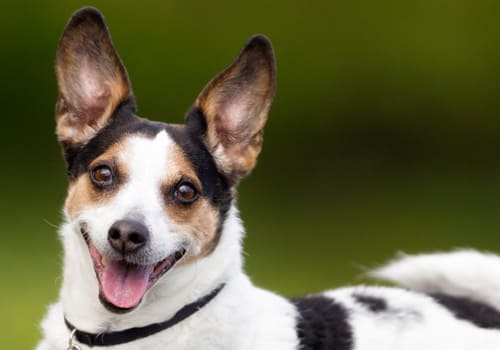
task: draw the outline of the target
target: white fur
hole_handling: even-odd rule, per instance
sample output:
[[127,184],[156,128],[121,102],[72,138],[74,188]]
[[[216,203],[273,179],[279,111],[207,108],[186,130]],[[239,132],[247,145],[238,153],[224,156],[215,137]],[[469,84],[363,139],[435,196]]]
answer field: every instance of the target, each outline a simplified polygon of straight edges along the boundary
[[[88,249],[79,230],[78,222],[87,221],[89,234],[100,252],[107,251],[106,238],[107,230],[113,222],[132,212],[143,216],[154,235],[151,256],[153,261],[160,260],[175,251],[178,240],[176,232],[172,232],[159,198],[159,179],[168,175],[169,170],[168,151],[172,141],[163,131],[153,140],[133,136],[127,144],[124,156],[131,170],[130,181],[111,201],[101,206],[91,208],[75,218],[68,217],[60,232],[64,248],[64,270],[59,302],[51,306],[42,325],[45,340],[39,344],[38,349],[64,349],[68,342],[69,332],[63,321],[63,314],[80,329],[90,332],[105,332],[146,325],[167,319],[183,306],[207,294],[221,283],[226,282],[225,288],[206,307],[166,332],[124,345],[119,349],[159,349],[161,344],[171,344],[179,349],[264,349],[266,344],[277,350],[294,348],[297,343],[294,326],[295,318],[294,308],[283,299],[268,292],[255,288],[242,271],[241,244],[243,232],[236,207],[232,207],[228,214],[219,243],[210,255],[189,265],[176,267],[170,271],[147,293],[141,306],[136,310],[124,315],[117,315],[106,310],[98,299],[98,286]],[[274,327],[281,329],[277,334]]]
[[[46,339],[38,346],[37,350],[64,349],[67,344],[69,333],[63,321],[63,313],[81,329],[91,332],[98,332],[124,329],[162,321],[170,317],[184,305],[206,294],[222,282],[226,280],[226,285],[216,298],[199,311],[169,330],[138,341],[122,345],[119,349],[159,349],[169,345],[177,349],[274,349],[279,350],[294,349],[298,346],[294,326],[296,312],[290,304],[280,297],[254,287],[242,271],[241,260],[241,244],[242,228],[237,215],[237,210],[233,207],[226,222],[219,244],[212,254],[192,266],[174,268],[147,294],[143,305],[137,310],[125,315],[118,315],[108,312],[97,299],[97,282],[89,283],[94,278],[89,257],[83,259],[75,250],[76,246],[66,246],[63,286],[61,292],[61,301],[50,307],[47,317],[41,325]],[[77,233],[65,226],[62,234],[77,237]],[[75,238],[79,251],[87,249],[80,240]],[[81,273],[75,275],[69,271]]]
[[[431,297],[402,289],[383,287],[351,287],[325,293],[325,295],[331,297],[340,302],[350,310],[350,319],[353,330],[355,350],[492,350],[500,348],[500,330],[488,330],[474,327],[467,321],[458,320],[445,308],[437,304]],[[387,301],[387,311],[378,313],[373,312],[354,300],[352,295],[357,293],[380,297]]]
[[[140,307],[128,314],[115,314],[104,308],[98,299],[98,284],[86,244],[80,232],[80,222],[85,221],[94,244],[102,252],[108,252],[106,237],[109,226],[126,215],[141,215],[150,229],[153,243],[148,248],[147,262],[159,261],[174,251],[187,240],[169,221],[160,198],[160,180],[175,170],[170,168],[169,155],[175,144],[164,131],[152,139],[134,136],[129,139],[123,152],[123,158],[127,163],[130,179],[114,198],[102,205],[86,209],[75,217],[66,216],[66,222],[61,229],[60,234],[64,249],[63,279],[59,301],[50,307],[42,325],[44,337],[37,350],[66,350],[70,333],[64,323],[64,316],[81,330],[94,333],[114,331],[143,326],[168,319],[183,306],[207,294],[222,283],[227,284],[217,296],[199,311],[167,330],[139,340],[110,348],[122,350],[142,349],[213,350],[296,350],[300,347],[296,329],[299,316],[293,304],[286,299],[253,286],[243,271],[241,245],[243,230],[234,203],[224,223],[220,240],[213,253],[192,263],[174,267],[146,294]],[[354,340],[353,350],[500,350],[500,330],[489,330],[478,328],[468,321],[460,320],[429,296],[395,288],[356,287],[336,290],[324,294],[342,305],[348,312]],[[494,294],[500,294],[500,257],[469,251],[449,254],[409,257],[378,270],[377,275],[416,289],[469,296],[498,307],[500,303]],[[388,304],[387,311],[378,313],[369,310],[352,296],[357,293],[365,293],[383,298]]]
[[459,250],[451,253],[441,253],[414,255],[403,255],[398,259],[370,273],[374,277],[392,282],[404,287],[427,293],[443,293],[455,296],[466,297],[491,305],[500,310],[500,257],[489,253],[482,253],[472,250]]

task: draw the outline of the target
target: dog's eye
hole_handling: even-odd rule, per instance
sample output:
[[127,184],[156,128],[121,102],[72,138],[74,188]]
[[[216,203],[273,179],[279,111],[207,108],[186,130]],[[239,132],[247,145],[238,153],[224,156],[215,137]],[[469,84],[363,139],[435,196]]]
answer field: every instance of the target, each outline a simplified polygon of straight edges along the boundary
[[97,186],[102,188],[105,187],[112,185],[113,181],[113,172],[111,168],[107,165],[98,165],[91,170],[90,175],[91,181]]
[[198,197],[198,192],[194,185],[189,182],[181,182],[176,188],[174,194],[176,199],[180,201],[181,203],[188,204],[193,203]]

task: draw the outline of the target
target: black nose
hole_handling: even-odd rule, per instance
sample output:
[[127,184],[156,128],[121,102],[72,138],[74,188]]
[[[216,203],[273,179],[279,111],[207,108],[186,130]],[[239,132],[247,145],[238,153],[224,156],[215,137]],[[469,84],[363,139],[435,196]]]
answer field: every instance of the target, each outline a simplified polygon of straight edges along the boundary
[[117,221],[112,225],[108,232],[108,240],[113,248],[121,253],[128,253],[133,252],[145,245],[149,237],[149,230],[143,223],[133,220],[128,220],[126,219]]

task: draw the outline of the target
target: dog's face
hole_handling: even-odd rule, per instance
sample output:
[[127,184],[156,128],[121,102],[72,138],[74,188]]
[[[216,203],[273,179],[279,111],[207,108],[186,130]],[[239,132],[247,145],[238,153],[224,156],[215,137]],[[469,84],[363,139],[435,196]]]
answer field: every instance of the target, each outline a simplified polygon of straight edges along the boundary
[[76,13],[69,22],[60,41],[56,61],[59,96],[56,108],[57,135],[62,145],[70,181],[65,207],[66,220],[73,226],[71,239],[80,242],[79,247],[89,253],[100,289],[96,293],[106,307],[113,311],[125,312],[137,307],[145,295],[159,280],[168,279],[168,272],[177,265],[189,266],[209,255],[216,249],[227,212],[231,204],[235,186],[254,166],[261,147],[263,130],[274,92],[274,57],[269,41],[261,35],[251,38],[235,61],[204,88],[186,117],[185,125],[175,125],[149,121],[136,116],[134,98],[126,71],[113,45],[103,18],[97,10],[88,8]]

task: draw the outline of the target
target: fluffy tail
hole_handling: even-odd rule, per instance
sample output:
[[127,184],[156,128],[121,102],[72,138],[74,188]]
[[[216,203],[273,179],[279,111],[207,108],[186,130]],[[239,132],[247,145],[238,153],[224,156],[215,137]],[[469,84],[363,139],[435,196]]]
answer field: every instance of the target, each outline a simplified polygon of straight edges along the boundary
[[500,256],[488,253],[483,253],[472,250],[459,250],[454,252],[416,255],[403,255],[388,264],[369,273],[373,277],[392,282],[400,286],[427,293],[442,293],[453,296],[464,297],[490,305],[500,311]]

